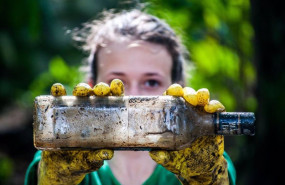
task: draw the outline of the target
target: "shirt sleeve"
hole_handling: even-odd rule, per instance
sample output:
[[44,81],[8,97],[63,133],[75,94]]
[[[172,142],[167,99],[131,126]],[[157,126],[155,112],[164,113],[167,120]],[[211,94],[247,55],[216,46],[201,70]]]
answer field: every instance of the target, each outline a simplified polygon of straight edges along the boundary
[[41,158],[41,152],[40,150],[36,152],[32,161],[28,167],[25,175],[24,185],[37,185],[37,176],[38,164]]
[[227,161],[228,169],[228,173],[230,184],[231,185],[236,185],[236,171],[233,163],[232,160],[231,160],[229,155],[224,151],[223,155],[226,161]]

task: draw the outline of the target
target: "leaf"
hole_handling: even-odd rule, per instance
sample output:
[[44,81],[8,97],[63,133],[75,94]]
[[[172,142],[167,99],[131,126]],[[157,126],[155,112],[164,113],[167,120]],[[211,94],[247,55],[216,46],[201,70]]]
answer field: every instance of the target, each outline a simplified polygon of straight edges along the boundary
[[49,71],[52,77],[53,77],[59,82],[64,83],[68,81],[69,79],[69,73],[70,69],[69,68],[66,64],[64,60],[60,57],[57,56],[52,59],[49,65]]

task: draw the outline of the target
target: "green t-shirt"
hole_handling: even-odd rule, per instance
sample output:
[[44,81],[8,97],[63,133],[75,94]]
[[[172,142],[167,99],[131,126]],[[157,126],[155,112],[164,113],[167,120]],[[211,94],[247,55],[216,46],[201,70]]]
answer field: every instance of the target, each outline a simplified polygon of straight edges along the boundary
[[[97,171],[87,174],[83,180],[80,184],[81,185],[120,185],[120,184],[113,174],[109,166],[107,161],[105,161],[103,166]],[[173,173],[167,170],[162,166],[161,165],[157,165],[154,171],[150,177],[142,184],[145,185],[162,185],[166,184],[171,185],[180,185],[179,181]],[[29,166],[26,173],[25,180],[25,185],[36,185],[37,183],[37,167],[39,162],[41,158],[41,151],[37,151],[35,155],[33,160]],[[224,156],[228,164],[228,170],[230,182],[231,185],[235,185],[236,177],[236,172],[232,162],[230,158],[226,152],[224,152]]]

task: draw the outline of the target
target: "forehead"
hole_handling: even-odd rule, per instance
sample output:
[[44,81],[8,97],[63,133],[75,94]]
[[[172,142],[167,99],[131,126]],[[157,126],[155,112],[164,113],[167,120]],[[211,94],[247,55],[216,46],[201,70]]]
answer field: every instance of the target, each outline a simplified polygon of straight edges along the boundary
[[126,41],[122,42],[113,42],[108,44],[104,47],[100,48],[98,55],[98,76],[108,73],[112,71],[118,71],[126,73],[150,73],[148,72],[162,73],[165,75],[170,75],[172,66],[172,60],[171,56],[167,50],[165,46],[144,41]]
[[164,46],[160,44],[151,43],[146,41],[140,40],[133,40],[135,41],[124,39],[119,40],[114,42],[105,42],[101,50],[103,50],[104,51],[100,53],[108,53],[108,54],[112,52],[115,53],[119,52],[123,52],[133,50],[131,51],[138,50],[144,50],[142,51],[147,52],[150,54],[157,54],[161,52],[167,52],[165,46]]

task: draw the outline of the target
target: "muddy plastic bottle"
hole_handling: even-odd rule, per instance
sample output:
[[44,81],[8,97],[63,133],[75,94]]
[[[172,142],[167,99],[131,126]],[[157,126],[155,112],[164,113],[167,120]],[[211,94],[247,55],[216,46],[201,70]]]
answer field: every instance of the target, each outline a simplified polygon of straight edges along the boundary
[[87,149],[110,148],[117,150],[148,150],[153,149],[176,150],[182,149],[187,147],[198,137],[204,135],[254,135],[255,129],[254,123],[255,121],[254,113],[246,112],[229,112],[209,114],[202,111],[185,102],[183,98],[168,96],[129,96],[117,97],[113,96],[107,97],[84,97],[64,96],[60,97],[46,96],[39,96],[35,98],[34,107],[34,144],[36,148],[44,150]]

